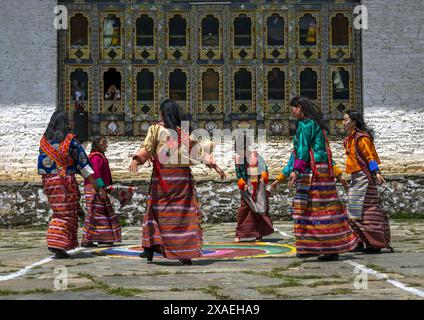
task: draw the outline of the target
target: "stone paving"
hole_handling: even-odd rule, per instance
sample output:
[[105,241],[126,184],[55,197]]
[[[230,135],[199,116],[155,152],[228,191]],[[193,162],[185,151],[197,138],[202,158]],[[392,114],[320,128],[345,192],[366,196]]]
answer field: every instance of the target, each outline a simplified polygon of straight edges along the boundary
[[[29,269],[24,275],[4,281],[4,277],[51,256],[45,246],[45,229],[32,230],[24,229],[0,229],[0,299],[53,299],[57,300],[118,299],[220,300],[279,299],[424,299],[424,221],[410,220],[396,220],[391,223],[393,245],[395,253],[384,253],[377,255],[365,255],[361,253],[344,253],[338,262],[318,262],[315,258],[299,259],[292,253],[274,257],[221,259],[217,258],[194,260],[193,266],[183,266],[178,262],[160,259],[147,263],[145,259],[133,258],[120,258],[96,255],[88,248],[72,254],[72,259],[60,260],[53,259]],[[203,224],[205,242],[231,242],[234,236],[235,223]],[[293,244],[293,239],[283,235],[292,233],[292,224],[287,221],[274,222],[278,231],[263,240],[272,243]],[[139,245],[140,231],[138,227],[124,227],[124,242],[119,246]],[[367,275],[367,283],[363,282],[363,274],[355,270],[355,263],[361,265],[375,273]],[[60,281],[65,266],[67,273],[67,288],[63,287],[65,282]],[[367,289],[363,288],[367,284]]]

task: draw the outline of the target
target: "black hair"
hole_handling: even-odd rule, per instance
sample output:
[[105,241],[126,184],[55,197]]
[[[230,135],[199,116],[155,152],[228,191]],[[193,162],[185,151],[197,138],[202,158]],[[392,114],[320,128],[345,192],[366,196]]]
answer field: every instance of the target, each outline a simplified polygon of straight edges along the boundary
[[52,115],[50,119],[49,123],[44,134],[45,137],[48,141],[55,140],[59,141],[59,143],[63,141],[70,132],[71,131],[69,125],[69,119],[66,113],[62,111],[55,111]]
[[[248,137],[247,132],[243,130],[240,134],[236,136],[235,143],[234,147],[237,154],[237,151],[243,151],[243,162],[238,164],[238,165],[243,164],[245,165],[245,170],[248,164],[247,154],[248,148],[251,143],[251,139]],[[237,146],[241,146],[239,145],[243,145],[243,150],[237,150]]]
[[178,128],[176,127],[181,127],[181,121],[185,119],[185,115],[184,115],[180,106],[175,101],[168,99],[167,99],[162,102],[160,106],[160,110],[162,114],[165,128],[169,128],[175,130]]
[[372,141],[374,141],[374,130],[368,127],[364,120],[363,116],[360,112],[352,110],[345,111],[352,121],[355,121],[355,127],[360,130],[364,131],[370,136]]
[[317,122],[321,128],[329,132],[329,128],[325,122],[324,117],[322,113],[314,103],[309,99],[305,97],[301,96],[296,96],[292,98],[290,102],[290,106],[296,107],[296,106],[300,105],[303,113],[304,113],[305,117],[311,118]]
[[99,151],[98,148],[99,143],[100,145],[101,140],[105,138],[104,136],[93,136],[91,140],[91,152],[95,151]]

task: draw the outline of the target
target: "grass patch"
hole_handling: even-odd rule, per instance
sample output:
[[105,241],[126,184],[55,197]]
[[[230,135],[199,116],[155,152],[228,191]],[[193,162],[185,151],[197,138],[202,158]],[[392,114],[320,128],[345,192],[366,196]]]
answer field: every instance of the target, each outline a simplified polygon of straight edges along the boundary
[[388,271],[384,268],[380,266],[373,264],[366,264],[366,267],[374,270],[380,272],[387,273]]
[[170,291],[173,292],[179,292],[184,291],[184,289],[178,288],[174,287],[176,288],[171,288]]
[[[270,271],[255,272],[253,271],[240,271],[243,273],[254,275],[260,275],[277,279],[283,280],[284,282],[279,285],[275,286],[267,287],[270,288],[275,288],[292,287],[299,286],[303,285],[299,282],[299,279],[305,279],[309,277],[307,276],[296,276],[286,275],[279,273],[282,271],[286,271],[286,269],[281,267],[276,267],[278,268],[274,268]],[[311,277],[316,277],[314,276],[308,276]]]
[[28,290],[25,291],[21,293],[23,294],[45,294],[52,293],[55,291],[51,289],[41,288],[36,288],[38,289]]
[[354,292],[353,290],[345,288],[335,288],[337,289],[333,289],[330,293],[327,294],[332,295],[336,295],[349,294],[353,294]]
[[69,291],[76,292],[87,291],[96,289],[96,286],[92,285],[86,285],[88,286],[76,287],[68,288]]
[[86,287],[71,289],[74,291],[81,291],[97,289],[101,290],[108,294],[122,296],[127,297],[131,297],[141,293],[144,293],[145,291],[140,289],[126,288],[120,287],[114,288],[103,282],[97,279],[93,276],[89,274],[85,273],[78,273],[80,276],[90,280],[95,284],[91,286],[84,286]]
[[297,261],[290,263],[287,267],[287,269],[301,266],[303,263],[303,261]]
[[0,289],[0,296],[6,296],[11,295],[16,293],[16,292],[6,289]]
[[38,288],[36,289],[21,291],[15,291],[7,289],[6,290],[2,289],[0,289],[0,296],[17,295],[39,294],[46,294],[55,292],[51,289],[42,288]]
[[209,286],[200,290],[203,292],[214,296],[219,300],[230,300],[231,298],[230,296],[223,294],[220,291],[222,288],[218,286]]
[[323,281],[318,281],[308,285],[308,287],[315,288],[319,286],[335,285],[340,284],[346,284],[351,282],[349,281],[339,281],[321,280]]
[[153,272],[148,274],[148,275],[153,276],[169,275],[171,274],[171,272],[165,271],[155,271]]
[[421,220],[422,222],[424,215],[424,213],[408,213],[398,212],[400,213],[396,213],[390,214],[390,219],[395,220]]
[[[298,275],[294,276],[292,275],[287,277],[291,277],[295,279],[306,279],[304,280],[312,279],[310,280],[317,279],[321,279],[328,278],[327,276],[313,275]],[[338,274],[337,277],[340,277]]]
[[120,223],[121,227],[125,227],[129,226],[129,224],[126,219],[125,219],[121,217],[120,219]]
[[407,285],[407,287],[423,287],[423,284],[414,282],[408,282]]
[[285,299],[290,298],[290,296],[285,294],[281,294],[277,289],[278,288],[270,287],[266,287],[262,288],[257,288],[257,290],[260,294],[267,295],[271,295],[277,298],[281,299]]
[[293,287],[302,286],[302,284],[296,279],[291,278],[288,278],[284,279],[284,282],[277,286],[280,288],[282,288]]
[[136,295],[141,293],[145,293],[145,291],[141,289],[126,288],[120,287],[116,287],[118,288],[109,288],[106,292],[110,294],[115,295],[126,297],[132,297]]

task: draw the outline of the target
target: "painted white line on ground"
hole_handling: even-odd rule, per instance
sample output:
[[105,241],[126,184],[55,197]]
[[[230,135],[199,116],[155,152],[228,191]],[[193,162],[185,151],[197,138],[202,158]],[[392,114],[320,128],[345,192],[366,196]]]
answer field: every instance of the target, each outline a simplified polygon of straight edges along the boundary
[[52,259],[53,261],[53,256],[51,256],[39,261],[24,268],[14,273],[4,276],[0,276],[0,281],[5,281],[13,279],[24,275],[30,270],[37,266],[50,262]]
[[345,262],[355,267],[356,267],[362,271],[372,275],[376,276],[378,280],[385,280],[389,283],[400,289],[413,294],[417,296],[422,297],[424,298],[424,291],[411,287],[408,286],[396,280],[390,279],[388,275],[383,273],[380,273],[372,269],[357,263],[350,260],[347,260],[343,262]]
[[[18,271],[5,276],[0,276],[0,281],[5,281],[13,279],[20,277],[24,275],[32,269],[36,267],[47,263],[53,260],[54,260],[54,256],[50,256],[23,268]],[[84,249],[85,248],[79,247],[72,250],[68,251],[69,254],[76,253]]]
[[[53,260],[55,261],[54,256],[50,256],[23,268],[18,271],[5,276],[0,276],[0,282],[3,281],[11,280],[22,276],[29,272],[32,269],[36,267],[47,263]],[[78,253],[82,251],[87,248],[82,247],[78,247],[67,252],[70,254]],[[131,230],[128,230],[121,234],[124,235],[130,231]],[[84,251],[85,252],[89,252],[94,250],[92,249],[88,250]]]
[[283,231],[280,231],[278,228],[274,227],[274,231],[278,232],[279,233],[283,236],[285,237],[294,238],[293,236],[288,234]]

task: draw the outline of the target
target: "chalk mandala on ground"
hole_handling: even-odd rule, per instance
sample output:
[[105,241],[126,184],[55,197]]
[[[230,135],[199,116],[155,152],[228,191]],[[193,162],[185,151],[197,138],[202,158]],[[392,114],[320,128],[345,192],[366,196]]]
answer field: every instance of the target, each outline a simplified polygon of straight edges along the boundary
[[[212,243],[205,243],[202,247],[203,256],[195,259],[224,259],[247,258],[258,258],[271,257],[291,254],[295,254],[295,247],[285,244],[280,244],[265,242],[256,242],[248,243],[250,242],[238,243],[214,242]],[[93,254],[119,258],[138,258],[143,249],[141,246],[123,246],[121,247],[112,247],[99,249],[92,251]],[[155,258],[163,258],[160,254],[155,253]]]

